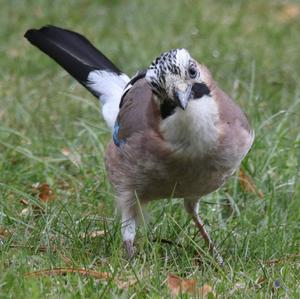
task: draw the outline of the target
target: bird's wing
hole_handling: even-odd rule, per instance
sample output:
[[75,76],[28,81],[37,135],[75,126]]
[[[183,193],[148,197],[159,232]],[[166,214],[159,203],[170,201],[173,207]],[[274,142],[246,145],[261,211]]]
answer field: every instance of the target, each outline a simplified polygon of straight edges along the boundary
[[136,133],[142,133],[151,130],[155,132],[159,135],[159,126],[161,119],[159,106],[157,102],[155,101],[153,92],[148,84],[145,79],[141,79],[136,81],[133,85],[127,92],[123,98],[122,102],[115,126],[114,133],[114,141],[117,146],[123,143],[127,143],[125,141]]

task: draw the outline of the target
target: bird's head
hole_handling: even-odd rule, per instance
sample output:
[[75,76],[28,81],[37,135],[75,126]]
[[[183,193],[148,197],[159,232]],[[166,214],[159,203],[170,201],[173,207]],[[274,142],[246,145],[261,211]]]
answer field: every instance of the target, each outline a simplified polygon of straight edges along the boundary
[[145,78],[152,89],[158,96],[161,103],[167,102],[172,105],[177,106],[185,110],[190,100],[194,98],[199,98],[210,93],[210,91],[205,81],[205,73],[203,76],[201,68],[203,67],[194,60],[186,49],[174,49],[164,53],[155,59],[147,70]]

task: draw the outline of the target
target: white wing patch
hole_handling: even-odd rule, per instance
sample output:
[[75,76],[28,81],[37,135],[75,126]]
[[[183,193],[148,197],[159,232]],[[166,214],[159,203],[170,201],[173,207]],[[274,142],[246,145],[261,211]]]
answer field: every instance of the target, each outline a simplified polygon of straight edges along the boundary
[[108,71],[100,70],[96,70],[89,73],[87,80],[88,81],[87,86],[98,94],[102,105],[102,112],[104,119],[110,129],[111,128],[113,131],[114,124],[118,114],[119,110],[119,105],[120,101],[124,88],[129,81],[130,80],[128,76],[124,74],[118,75],[115,73]]

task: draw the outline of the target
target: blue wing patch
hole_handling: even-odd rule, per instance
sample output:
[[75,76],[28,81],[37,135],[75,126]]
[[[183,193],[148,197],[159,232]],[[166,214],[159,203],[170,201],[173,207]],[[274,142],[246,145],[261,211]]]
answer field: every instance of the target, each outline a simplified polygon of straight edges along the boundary
[[114,126],[113,138],[115,145],[119,147],[121,145],[125,143],[125,140],[121,139],[119,139],[119,135],[118,137],[120,125],[119,124],[118,117],[117,119]]

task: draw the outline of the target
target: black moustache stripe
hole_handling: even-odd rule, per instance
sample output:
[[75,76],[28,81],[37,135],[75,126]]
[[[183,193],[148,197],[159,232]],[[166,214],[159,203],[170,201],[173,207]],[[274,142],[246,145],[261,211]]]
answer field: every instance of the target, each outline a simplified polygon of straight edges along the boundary
[[192,87],[192,98],[195,99],[203,97],[205,95],[210,95],[210,90],[206,84],[202,83],[195,83]]
[[165,99],[161,104],[160,107],[160,111],[162,119],[164,119],[168,117],[174,113],[177,106],[175,102],[174,101],[169,99]]

